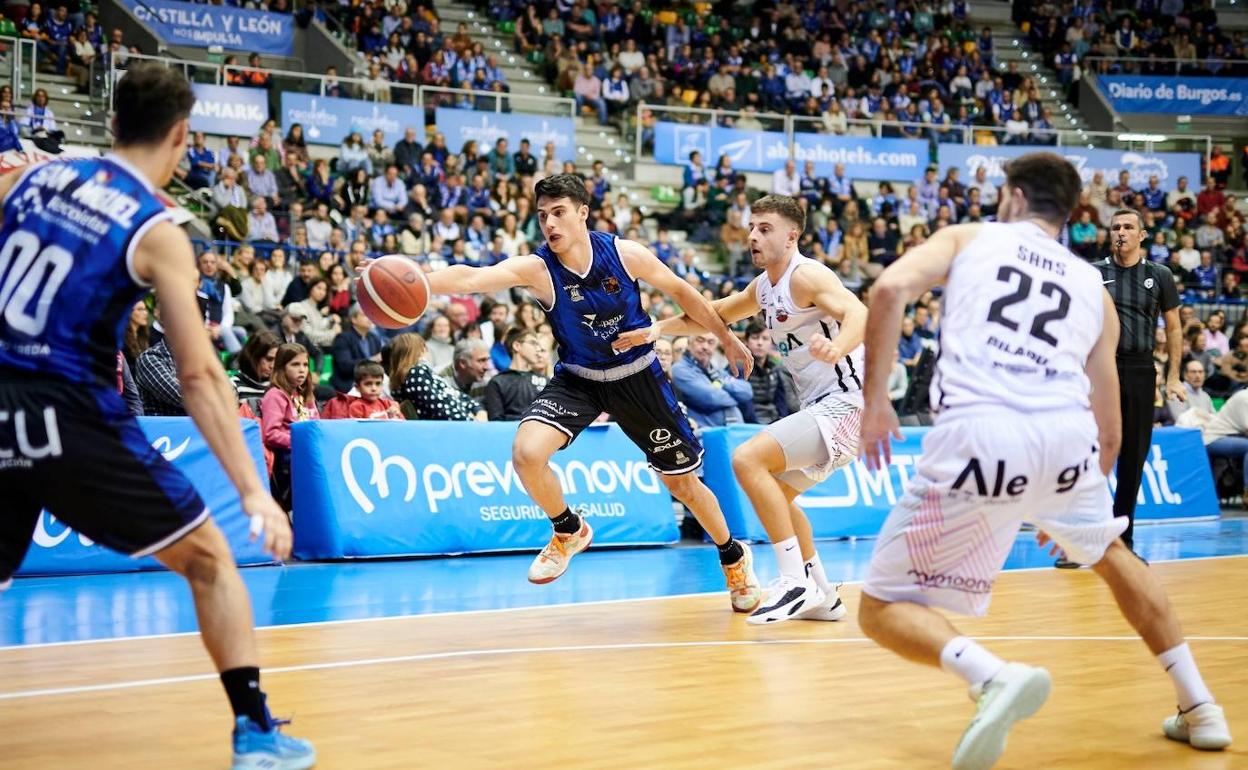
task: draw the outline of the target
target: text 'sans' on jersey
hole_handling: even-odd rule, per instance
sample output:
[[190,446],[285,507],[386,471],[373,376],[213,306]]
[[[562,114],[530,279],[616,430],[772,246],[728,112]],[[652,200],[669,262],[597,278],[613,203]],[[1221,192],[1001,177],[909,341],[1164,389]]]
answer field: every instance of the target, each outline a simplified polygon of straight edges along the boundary
[[984,223],[978,236],[954,257],[945,287],[939,357],[930,390],[932,409],[944,412],[972,406],[999,406],[1023,413],[1089,407],[1089,382],[1084,371],[1088,355],[1100,336],[1103,322],[1103,292],[1099,272],[1031,222]]

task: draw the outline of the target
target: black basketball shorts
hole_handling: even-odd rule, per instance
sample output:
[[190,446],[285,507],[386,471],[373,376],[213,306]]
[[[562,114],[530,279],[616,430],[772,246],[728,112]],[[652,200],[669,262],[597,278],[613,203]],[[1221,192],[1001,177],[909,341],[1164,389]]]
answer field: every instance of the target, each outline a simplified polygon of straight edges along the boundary
[[152,554],[174,543],[206,521],[209,514],[193,485],[152,447],[118,395],[106,389],[46,379],[14,377],[12,372],[0,372],[0,582],[6,581],[21,564],[43,508],[75,531],[110,549],[138,557]]
[[679,475],[693,471],[701,465],[703,448],[677,401],[674,389],[656,359],[646,368],[617,380],[601,382],[584,378],[561,368],[529,407],[520,422],[535,421],[556,428],[567,436],[566,447],[603,412],[609,413],[622,430],[644,454],[653,469],[665,475]]

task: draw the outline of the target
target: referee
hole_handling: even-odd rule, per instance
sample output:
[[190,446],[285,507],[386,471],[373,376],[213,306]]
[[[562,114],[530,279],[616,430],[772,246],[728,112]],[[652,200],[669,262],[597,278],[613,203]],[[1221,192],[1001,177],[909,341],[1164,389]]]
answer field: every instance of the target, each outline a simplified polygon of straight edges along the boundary
[[[1170,365],[1164,377],[1167,399],[1185,400],[1185,393],[1179,378],[1179,363],[1182,358],[1179,300],[1172,273],[1166,266],[1144,260],[1142,245],[1147,237],[1141,217],[1136,211],[1121,208],[1112,215],[1110,226],[1111,258],[1093,263],[1101,272],[1118,314],[1121,330],[1116,356],[1120,388],[1122,442],[1117,464],[1117,484],[1114,502],[1114,516],[1128,518],[1128,525],[1122,536],[1125,545],[1133,551],[1134,512],[1144,464],[1151,447],[1156,378],[1152,356],[1159,313],[1164,316]],[[1080,566],[1061,558],[1055,566],[1067,568]]]

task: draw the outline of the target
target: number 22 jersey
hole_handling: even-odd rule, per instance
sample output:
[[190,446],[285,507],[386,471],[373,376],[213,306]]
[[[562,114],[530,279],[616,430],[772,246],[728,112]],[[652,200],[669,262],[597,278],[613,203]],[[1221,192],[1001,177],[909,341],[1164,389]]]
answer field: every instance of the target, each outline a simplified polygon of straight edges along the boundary
[[133,269],[133,254],[142,235],[158,222],[169,218],[166,208],[142,173],[118,156],[110,155],[100,158],[54,161],[27,168],[3,201],[3,223],[0,227],[0,370],[18,370],[79,383],[116,387],[116,358],[133,305],[149,289]]
[[942,413],[973,406],[998,406],[1021,412],[1089,408],[1089,385],[1084,369],[1089,353],[1100,337],[1103,324],[1103,290],[1101,273],[1046,234],[1039,226],[1029,222],[983,224],[977,237],[955,256],[945,285],[940,336],[940,356],[930,390],[931,406]]

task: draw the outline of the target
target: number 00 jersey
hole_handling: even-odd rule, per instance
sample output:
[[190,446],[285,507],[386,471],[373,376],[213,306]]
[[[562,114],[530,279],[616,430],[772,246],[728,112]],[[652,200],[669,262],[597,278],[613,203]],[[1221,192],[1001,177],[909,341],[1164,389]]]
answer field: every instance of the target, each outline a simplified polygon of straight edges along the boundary
[[833,340],[839,332],[839,324],[817,307],[798,308],[792,296],[791,279],[796,269],[805,264],[824,266],[796,252],[778,283],[773,286],[766,274],[761,275],[756,284],[756,299],[763,312],[772,340],[781,353],[783,362],[793,377],[803,408],[829,394],[860,393],[862,386],[864,348],[859,345],[834,366],[814,359],[806,346],[812,334],[821,333]]
[[948,410],[992,404],[1023,412],[1089,407],[1089,384],[1084,368],[1090,352],[1102,333],[1104,292],[1100,272],[1054,240],[1034,223],[984,223],[979,235],[954,258],[946,284],[940,338],[940,356],[930,390],[932,409]]
[[27,169],[3,201],[3,223],[0,227],[0,369],[16,369],[83,383],[116,385],[116,357],[133,304],[146,292],[146,286],[133,271],[132,258],[139,239],[153,224],[168,217],[165,207],[141,172],[115,155],[102,158],[53,161]]

